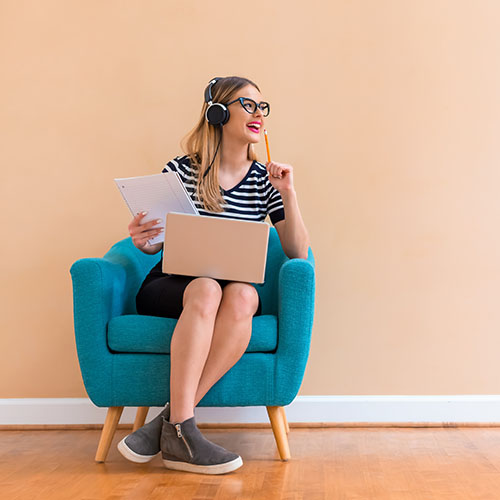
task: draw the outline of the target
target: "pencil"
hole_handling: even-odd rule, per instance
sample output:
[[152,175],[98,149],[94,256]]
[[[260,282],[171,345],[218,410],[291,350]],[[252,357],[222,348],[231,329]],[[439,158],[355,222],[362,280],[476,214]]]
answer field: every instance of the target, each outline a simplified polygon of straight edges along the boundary
[[265,128],[264,131],[266,146],[267,152],[268,162],[271,162],[271,160],[269,148],[268,138],[267,134],[267,130]]

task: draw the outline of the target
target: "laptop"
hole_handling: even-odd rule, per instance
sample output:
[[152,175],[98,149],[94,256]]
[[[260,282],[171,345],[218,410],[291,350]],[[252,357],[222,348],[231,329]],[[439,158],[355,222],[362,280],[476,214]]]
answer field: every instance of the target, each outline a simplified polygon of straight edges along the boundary
[[246,221],[213,216],[207,216],[173,212],[168,212],[166,216],[164,245],[162,267],[162,272],[168,274],[175,274],[245,282],[259,284],[264,282],[267,257],[269,231],[270,225],[265,222]]

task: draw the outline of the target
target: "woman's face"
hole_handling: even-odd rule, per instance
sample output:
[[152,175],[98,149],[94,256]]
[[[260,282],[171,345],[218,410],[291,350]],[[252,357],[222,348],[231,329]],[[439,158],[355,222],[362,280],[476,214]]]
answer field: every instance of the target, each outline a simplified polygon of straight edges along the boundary
[[[261,109],[257,106],[254,113],[250,113],[243,108],[239,100],[227,106],[231,116],[228,121],[223,127],[223,137],[226,141],[229,140],[244,144],[253,143],[258,143],[264,126],[264,117]],[[264,100],[260,92],[254,86],[250,84],[238,90],[231,100],[235,100],[239,97],[246,97],[252,99],[258,104]],[[253,121],[253,129],[249,126]]]

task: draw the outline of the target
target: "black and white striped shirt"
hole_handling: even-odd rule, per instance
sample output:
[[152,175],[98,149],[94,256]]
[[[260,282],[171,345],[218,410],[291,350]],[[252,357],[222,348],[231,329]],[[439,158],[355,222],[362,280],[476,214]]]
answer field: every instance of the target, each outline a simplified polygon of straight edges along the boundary
[[224,202],[223,206],[224,212],[212,212],[204,210],[196,194],[196,171],[193,169],[188,155],[177,156],[166,164],[162,172],[177,171],[186,189],[198,210],[200,215],[214,216],[262,222],[268,214],[273,225],[285,218],[284,207],[280,193],[270,183],[267,170],[265,165],[254,160],[244,178],[235,186],[228,190],[222,190]]

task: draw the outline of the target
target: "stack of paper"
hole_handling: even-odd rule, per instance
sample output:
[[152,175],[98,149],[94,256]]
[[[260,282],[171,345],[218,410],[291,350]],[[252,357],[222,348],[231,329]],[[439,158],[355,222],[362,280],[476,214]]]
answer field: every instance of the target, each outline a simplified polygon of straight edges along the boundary
[[[152,175],[124,178],[118,178],[114,180],[133,216],[145,211],[149,213],[141,220],[141,224],[160,218],[162,222],[153,227],[165,227],[166,217],[167,212],[176,212],[199,215],[198,211],[177,172],[168,172]],[[150,245],[164,241],[164,231],[148,241]]]

